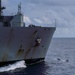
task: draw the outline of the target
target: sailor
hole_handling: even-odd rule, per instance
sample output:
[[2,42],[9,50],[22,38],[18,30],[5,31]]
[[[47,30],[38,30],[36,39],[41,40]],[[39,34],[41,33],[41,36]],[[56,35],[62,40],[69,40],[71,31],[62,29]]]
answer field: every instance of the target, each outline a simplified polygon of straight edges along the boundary
[[41,42],[41,39],[39,35],[38,38],[36,40],[35,46],[39,46]]

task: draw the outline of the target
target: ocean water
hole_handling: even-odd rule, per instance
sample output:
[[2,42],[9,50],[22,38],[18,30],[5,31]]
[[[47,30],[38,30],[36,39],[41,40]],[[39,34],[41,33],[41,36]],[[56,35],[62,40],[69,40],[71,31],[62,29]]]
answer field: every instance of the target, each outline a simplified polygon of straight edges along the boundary
[[46,56],[45,62],[43,62],[30,66],[25,66],[23,59],[22,61],[21,61],[8,66],[2,67],[0,67],[0,75],[75,75],[75,39],[73,38],[56,38],[52,39],[52,41],[50,45],[49,49]]

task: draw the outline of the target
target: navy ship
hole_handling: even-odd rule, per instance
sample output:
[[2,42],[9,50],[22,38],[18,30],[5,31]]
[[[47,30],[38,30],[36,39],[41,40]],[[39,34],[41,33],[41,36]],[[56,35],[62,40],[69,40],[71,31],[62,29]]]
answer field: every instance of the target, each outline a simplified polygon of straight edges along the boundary
[[38,26],[31,24],[27,27],[26,27],[24,22],[23,21],[23,14],[21,12],[21,5],[22,4],[18,5],[18,10],[17,14],[9,16],[6,16],[2,14],[4,9],[7,9],[4,7],[2,7],[1,3],[2,4],[1,0],[0,1],[0,66],[3,65],[7,64],[8,63],[12,63],[16,61],[26,60],[25,61],[26,65],[27,65],[41,61],[42,61],[46,58],[45,57],[48,50],[49,45],[50,45],[51,40],[55,30],[56,30],[56,27],[55,26],[51,27],[44,27]]

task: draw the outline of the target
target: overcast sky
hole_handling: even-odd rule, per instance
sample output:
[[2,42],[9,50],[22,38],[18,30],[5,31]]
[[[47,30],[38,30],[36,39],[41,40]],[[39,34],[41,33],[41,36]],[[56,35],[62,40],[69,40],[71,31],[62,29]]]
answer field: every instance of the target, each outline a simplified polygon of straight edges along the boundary
[[17,9],[18,11],[17,7],[20,2],[22,3],[22,12],[24,15],[24,20],[26,24],[30,24],[32,23],[36,25],[47,26],[54,26],[55,24],[55,18],[56,20],[57,29],[54,35],[54,37],[75,37],[75,0],[2,0],[2,5],[5,6],[6,6],[7,10],[4,10],[4,14],[13,14],[17,13]]

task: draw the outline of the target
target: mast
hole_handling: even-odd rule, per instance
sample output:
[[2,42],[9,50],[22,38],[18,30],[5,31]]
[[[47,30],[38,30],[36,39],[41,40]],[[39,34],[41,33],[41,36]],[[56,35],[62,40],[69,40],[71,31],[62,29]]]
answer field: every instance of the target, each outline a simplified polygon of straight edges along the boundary
[[0,0],[0,18],[2,15],[2,10],[6,9],[4,8],[6,7],[2,7],[2,1]]
[[18,14],[21,14],[21,2],[18,6]]
[[0,15],[1,17],[2,9],[1,4],[1,0],[0,1]]

